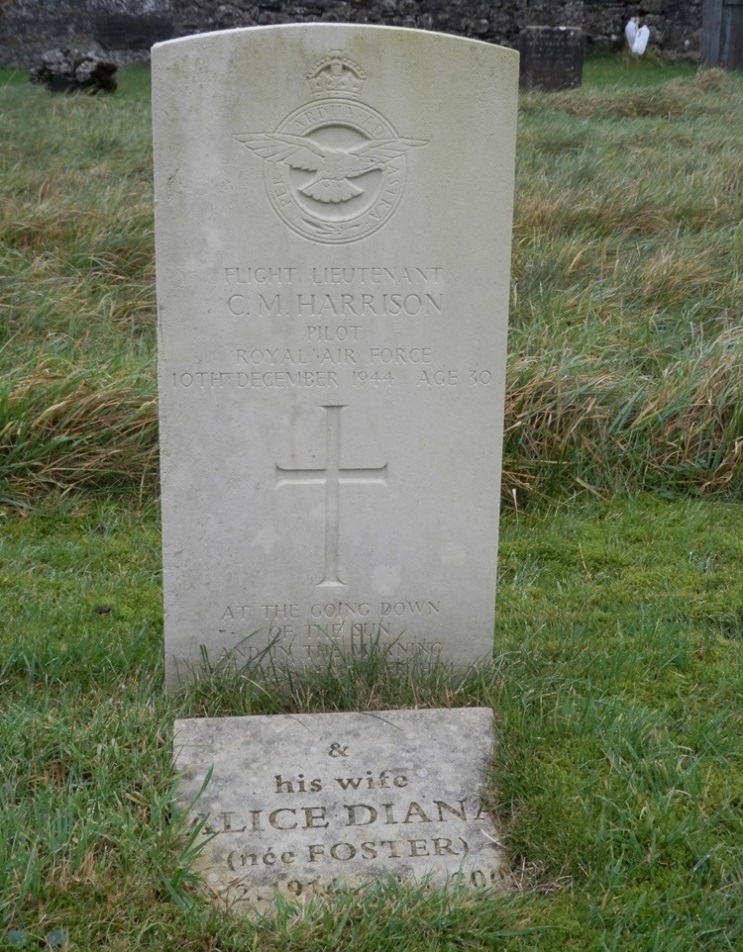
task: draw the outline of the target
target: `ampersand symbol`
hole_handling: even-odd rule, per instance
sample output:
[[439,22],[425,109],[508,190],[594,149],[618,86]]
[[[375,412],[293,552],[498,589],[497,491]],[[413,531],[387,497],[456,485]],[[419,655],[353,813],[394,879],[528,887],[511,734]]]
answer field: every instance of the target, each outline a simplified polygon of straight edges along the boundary
[[332,743],[329,752],[329,756],[334,758],[341,757],[347,757],[347,752],[348,748],[337,743]]

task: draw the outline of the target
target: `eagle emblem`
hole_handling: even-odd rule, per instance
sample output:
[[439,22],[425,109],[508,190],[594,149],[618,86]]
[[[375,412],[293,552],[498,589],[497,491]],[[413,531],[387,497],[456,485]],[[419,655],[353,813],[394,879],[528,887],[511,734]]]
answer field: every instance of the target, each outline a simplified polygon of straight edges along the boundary
[[332,243],[344,243],[365,237],[383,226],[397,209],[402,198],[406,177],[406,154],[428,145],[427,140],[401,136],[388,119],[360,98],[366,75],[362,68],[342,51],[331,50],[305,75],[313,94],[313,100],[297,108],[271,131],[233,133],[233,138],[263,161],[263,178],[269,200],[278,216],[294,231],[311,240]]
[[384,170],[390,162],[410,150],[428,144],[423,140],[404,138],[371,140],[350,148],[332,148],[324,146],[307,137],[281,133],[235,135],[235,138],[264,159],[285,165],[290,168],[315,173],[306,183],[298,186],[298,190],[309,197],[323,203],[341,203],[363,194],[365,190],[351,180],[375,170]]

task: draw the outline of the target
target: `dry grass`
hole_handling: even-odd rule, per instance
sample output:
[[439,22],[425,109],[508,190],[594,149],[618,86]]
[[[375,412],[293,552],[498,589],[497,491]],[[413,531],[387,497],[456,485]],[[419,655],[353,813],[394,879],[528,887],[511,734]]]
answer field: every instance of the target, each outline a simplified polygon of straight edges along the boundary
[[10,489],[27,494],[32,490],[62,489],[152,492],[156,486],[157,472],[156,440],[157,436],[156,404],[153,379],[149,373],[100,370],[95,374],[60,360],[35,366],[31,372],[17,377],[13,388],[0,402],[0,454],[3,460],[3,474]]

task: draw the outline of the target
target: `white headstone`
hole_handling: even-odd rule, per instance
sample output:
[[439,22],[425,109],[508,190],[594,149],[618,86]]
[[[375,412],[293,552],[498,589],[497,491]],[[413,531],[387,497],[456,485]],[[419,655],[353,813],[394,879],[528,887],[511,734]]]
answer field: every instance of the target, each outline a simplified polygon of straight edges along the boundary
[[190,812],[189,823],[202,823],[195,842],[203,848],[193,867],[201,873],[212,897],[235,909],[260,908],[273,901],[276,890],[290,897],[322,896],[338,886],[355,887],[385,876],[423,881],[440,886],[457,880],[469,886],[499,888],[507,871],[490,811],[487,782],[493,747],[492,710],[466,709],[188,719],[176,721],[176,766],[180,773],[179,801]]
[[153,67],[166,666],[170,686],[230,651],[238,665],[264,657],[297,668],[383,646],[391,662],[476,662],[492,652],[502,437],[518,60],[513,51],[451,36],[393,28],[316,24],[227,31],[163,43],[153,48]]

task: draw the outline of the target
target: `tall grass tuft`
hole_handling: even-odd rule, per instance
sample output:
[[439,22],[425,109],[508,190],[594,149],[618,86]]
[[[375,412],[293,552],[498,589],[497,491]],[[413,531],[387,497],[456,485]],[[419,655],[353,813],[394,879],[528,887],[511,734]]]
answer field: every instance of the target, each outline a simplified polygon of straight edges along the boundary
[[3,460],[0,499],[4,480],[5,492],[11,493],[21,488],[95,490],[153,492],[157,477],[156,443],[157,435],[154,383],[150,372],[117,367],[114,363],[89,370],[63,359],[40,362],[22,376],[18,375],[12,390],[0,394],[0,452]]

